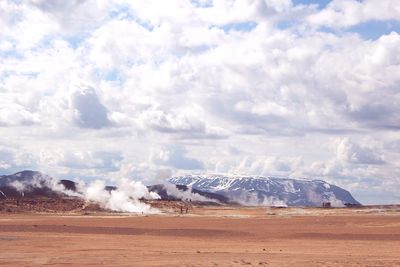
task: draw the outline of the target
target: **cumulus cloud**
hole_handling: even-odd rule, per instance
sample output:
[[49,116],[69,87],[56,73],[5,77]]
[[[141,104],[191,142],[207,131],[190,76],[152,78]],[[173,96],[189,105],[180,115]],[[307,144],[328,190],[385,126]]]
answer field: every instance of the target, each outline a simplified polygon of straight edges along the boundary
[[[376,190],[389,190],[397,181],[400,155],[396,153],[400,115],[398,85],[400,81],[400,56],[399,13],[396,0],[332,1],[324,7],[314,3],[297,5],[295,1],[256,0],[202,1],[130,1],[120,0],[52,1],[32,0],[28,1],[0,1],[0,120],[1,144],[6,152],[0,155],[0,167],[5,171],[39,167],[58,177],[77,176],[92,178],[96,176],[131,177],[148,181],[180,172],[234,172],[282,176],[322,176],[345,187],[368,189],[368,184]],[[391,24],[392,31],[374,29],[375,38],[369,38],[365,31],[356,28],[368,22]]]
[[162,133],[178,134],[181,138],[196,138],[200,139],[205,138],[213,139],[226,138],[228,134],[227,131],[219,127],[207,125],[205,122],[195,116],[190,117],[190,116],[183,114],[179,114],[167,113],[160,110],[156,110],[148,110],[142,113],[139,117],[140,122],[149,128]]
[[57,34],[68,36],[75,34],[80,36],[89,30],[92,30],[109,18],[109,13],[113,8],[110,1],[77,0],[67,1],[61,1],[57,0],[53,1],[34,0],[30,0],[25,3],[40,11],[42,15],[51,19],[55,27],[63,31],[58,31]]
[[203,132],[205,128],[205,124],[198,120],[189,118],[183,114],[174,115],[170,113],[166,113],[162,111],[158,110],[150,110],[150,111],[143,113],[144,118],[142,120],[150,127],[158,131],[171,133],[176,132]]
[[17,104],[11,104],[9,105],[5,105],[4,107],[0,107],[0,127],[3,126],[13,126],[24,125],[28,126],[39,122],[39,120],[38,115],[27,110],[22,106]]
[[230,172],[234,172],[240,174],[247,174],[269,176],[286,177],[295,171],[301,161],[300,159],[292,158],[282,158],[274,156],[260,156],[252,157],[246,156],[248,157],[244,157],[234,169],[230,170]]
[[32,153],[27,152],[23,150],[18,146],[10,146],[10,144],[4,145],[0,144],[0,173],[8,174],[17,172],[26,169],[37,169],[39,165],[36,155]]
[[379,152],[374,149],[363,144],[359,144],[352,142],[349,138],[345,138],[340,140],[337,148],[337,158],[342,161],[351,163],[362,164],[383,164],[385,163],[383,155],[379,154]]
[[335,27],[348,27],[370,20],[400,20],[400,9],[396,7],[399,5],[395,0],[384,0],[380,1],[368,0],[362,1],[350,0],[335,0],[330,2],[326,8],[317,13],[313,14],[308,18],[309,22],[315,25]]
[[9,169],[12,165],[14,161],[14,156],[13,152],[7,149],[1,148],[0,149],[0,169]]
[[49,166],[61,166],[66,168],[75,169],[90,169],[105,170],[114,171],[119,169],[120,163],[123,157],[120,152],[102,151],[74,151],[57,149],[47,150],[43,149],[40,154],[40,163]]
[[62,13],[70,13],[81,4],[85,2],[86,1],[70,1],[66,2],[62,1],[55,1],[49,2],[41,0],[34,0],[30,1],[30,3],[35,6],[47,12]]
[[78,126],[85,128],[99,129],[101,128],[110,126],[111,123],[108,118],[108,111],[106,107],[101,103],[93,87],[83,87],[78,90],[72,94],[71,99],[71,103],[76,112],[76,122]]
[[177,145],[172,145],[161,150],[153,152],[152,159],[154,163],[173,167],[178,169],[189,170],[200,170],[204,168],[204,164],[200,161],[187,155],[187,151],[184,147]]

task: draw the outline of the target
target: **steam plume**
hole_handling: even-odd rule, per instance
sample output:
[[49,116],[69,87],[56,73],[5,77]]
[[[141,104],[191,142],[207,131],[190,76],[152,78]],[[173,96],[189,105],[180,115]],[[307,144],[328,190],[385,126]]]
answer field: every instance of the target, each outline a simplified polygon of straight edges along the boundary
[[147,188],[142,183],[123,179],[118,185],[117,189],[109,191],[105,189],[106,186],[104,181],[96,180],[84,189],[83,194],[87,200],[97,202],[104,208],[116,211],[151,214],[159,213],[159,211],[151,207],[151,206],[140,201],[141,198],[152,199],[156,199],[160,198],[157,193],[147,191]]
[[[82,182],[77,182],[77,191],[68,190],[58,181],[51,177],[38,173],[27,179],[17,179],[7,184],[16,189],[23,197],[24,193],[36,188],[49,188],[56,192],[60,192],[69,196],[80,197],[88,201],[97,202],[101,207],[115,211],[151,214],[160,212],[147,204],[142,202],[141,199],[156,199],[160,198],[158,194],[153,192],[149,192],[146,187],[142,183],[126,179],[122,179],[118,182],[118,186],[113,190],[106,190],[106,186],[105,182],[101,180],[97,180],[87,185]],[[0,193],[6,197],[4,193],[1,190]]]
[[197,193],[193,192],[191,187],[188,187],[188,190],[184,191],[185,190],[179,190],[176,186],[176,185],[168,183],[165,183],[164,185],[167,191],[168,195],[170,195],[182,200],[189,199],[193,201],[206,202],[212,202],[219,203],[217,200],[208,198]]

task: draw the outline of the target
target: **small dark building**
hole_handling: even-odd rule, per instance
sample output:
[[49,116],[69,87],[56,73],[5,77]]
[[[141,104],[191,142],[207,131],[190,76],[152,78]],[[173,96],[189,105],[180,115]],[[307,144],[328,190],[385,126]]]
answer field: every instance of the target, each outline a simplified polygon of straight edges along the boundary
[[331,202],[323,202],[322,205],[323,208],[331,208]]
[[345,203],[343,204],[347,207],[351,207],[349,208],[354,207],[361,207],[362,205],[358,203]]

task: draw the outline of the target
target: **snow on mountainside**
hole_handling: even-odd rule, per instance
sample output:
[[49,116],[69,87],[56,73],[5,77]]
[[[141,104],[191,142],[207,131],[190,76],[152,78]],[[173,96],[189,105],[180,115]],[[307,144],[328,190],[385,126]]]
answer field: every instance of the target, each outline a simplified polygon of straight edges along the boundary
[[186,176],[173,177],[168,181],[176,185],[185,185],[201,191],[220,194],[227,197],[233,201],[246,205],[286,206],[321,206],[323,202],[331,202],[332,206],[342,206],[346,203],[359,204],[352,196],[349,192],[337,186],[329,184],[321,180],[302,180],[283,178],[238,176],[208,175],[188,175]]

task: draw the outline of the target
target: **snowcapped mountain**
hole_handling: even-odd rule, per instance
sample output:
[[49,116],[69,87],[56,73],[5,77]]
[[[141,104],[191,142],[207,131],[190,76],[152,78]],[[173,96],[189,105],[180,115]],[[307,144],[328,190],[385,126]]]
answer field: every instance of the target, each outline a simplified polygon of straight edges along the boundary
[[173,177],[168,181],[176,185],[185,185],[201,191],[219,194],[241,204],[246,205],[286,206],[321,206],[323,202],[331,202],[332,206],[342,206],[346,203],[359,204],[352,196],[349,192],[337,186],[325,182],[321,180],[302,180],[283,178],[263,177],[208,175],[189,175],[185,176]]

